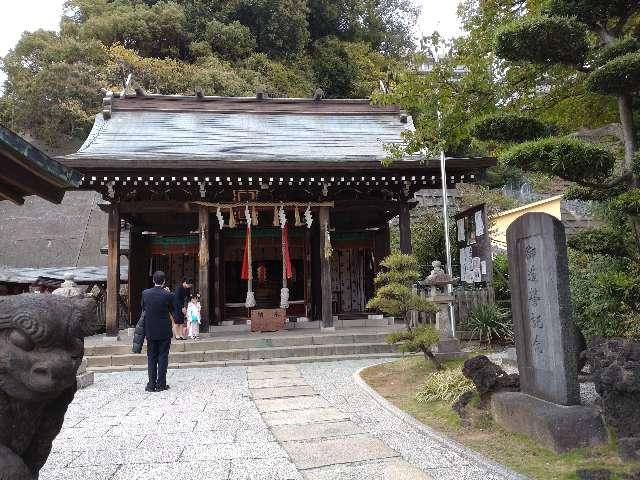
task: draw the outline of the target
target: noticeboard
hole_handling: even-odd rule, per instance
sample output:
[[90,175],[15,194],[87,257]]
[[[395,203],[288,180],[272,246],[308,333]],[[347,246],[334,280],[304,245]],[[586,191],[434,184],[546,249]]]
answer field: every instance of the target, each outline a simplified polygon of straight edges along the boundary
[[486,204],[479,204],[460,212],[454,216],[456,224],[456,236],[460,262],[460,278],[461,282],[478,286],[493,286],[493,269],[492,254]]

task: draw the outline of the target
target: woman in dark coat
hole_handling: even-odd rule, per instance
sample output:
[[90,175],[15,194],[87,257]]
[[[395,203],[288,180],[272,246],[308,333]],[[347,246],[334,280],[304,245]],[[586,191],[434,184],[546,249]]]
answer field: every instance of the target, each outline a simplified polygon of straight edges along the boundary
[[183,278],[182,283],[178,285],[174,293],[175,298],[173,312],[174,324],[173,329],[174,337],[178,340],[185,340],[183,333],[183,326],[185,321],[186,309],[189,298],[189,291],[193,285],[193,280],[185,278]]

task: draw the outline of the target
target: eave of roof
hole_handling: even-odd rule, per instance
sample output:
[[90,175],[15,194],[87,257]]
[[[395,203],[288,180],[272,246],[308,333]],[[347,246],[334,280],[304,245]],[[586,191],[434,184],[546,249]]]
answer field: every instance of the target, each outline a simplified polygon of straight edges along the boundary
[[3,167],[0,171],[0,199],[8,199],[17,204],[24,204],[24,196],[37,195],[54,203],[60,203],[66,189],[79,187],[83,177],[81,173],[57,162],[15,133],[0,124],[0,159]]

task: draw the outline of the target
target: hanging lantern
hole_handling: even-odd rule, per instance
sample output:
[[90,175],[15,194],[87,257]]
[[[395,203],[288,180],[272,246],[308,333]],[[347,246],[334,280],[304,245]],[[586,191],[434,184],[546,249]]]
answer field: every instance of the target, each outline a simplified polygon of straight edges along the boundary
[[254,226],[258,226],[258,213],[255,206],[253,206],[252,209],[252,225]]
[[218,206],[216,212],[216,216],[218,220],[220,230],[222,230],[224,227],[224,218],[222,214],[220,206]]
[[278,215],[278,210],[277,206],[274,206],[273,215],[273,226],[275,227],[279,226]]

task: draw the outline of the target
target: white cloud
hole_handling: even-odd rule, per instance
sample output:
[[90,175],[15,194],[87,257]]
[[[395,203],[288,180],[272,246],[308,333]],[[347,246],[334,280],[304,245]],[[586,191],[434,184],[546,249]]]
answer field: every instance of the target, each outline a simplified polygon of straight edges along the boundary
[[[52,30],[58,30],[63,6],[64,0],[11,0],[2,3],[7,3],[2,6],[2,14],[0,17],[0,56],[6,55],[9,50],[13,48],[20,38],[23,32],[28,31],[34,31],[39,29]],[[4,73],[0,72],[0,87],[5,79]]]

